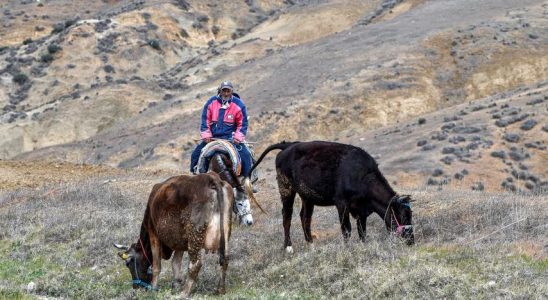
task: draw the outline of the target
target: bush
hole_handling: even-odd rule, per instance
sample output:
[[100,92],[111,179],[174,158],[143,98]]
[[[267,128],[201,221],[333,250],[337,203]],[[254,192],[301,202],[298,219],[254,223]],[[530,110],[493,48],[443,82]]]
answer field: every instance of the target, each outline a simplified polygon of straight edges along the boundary
[[209,21],[209,17],[205,15],[202,15],[197,18],[198,22],[203,23],[207,22]]
[[29,80],[28,76],[23,73],[18,73],[14,75],[12,81],[20,85],[22,85],[28,81]]
[[115,73],[115,70],[113,66],[111,65],[108,65],[104,66],[104,71],[107,73]]
[[45,63],[49,63],[53,61],[54,59],[53,55],[52,55],[48,53],[42,55],[40,61],[41,59],[41,62]]
[[63,23],[59,23],[55,24],[51,33],[54,34],[54,33],[58,33],[64,30],[65,28],[65,24]]
[[27,45],[33,42],[34,41],[30,38],[28,38],[23,41],[23,45]]
[[212,30],[211,28],[213,34],[216,35],[220,32],[220,27],[216,25],[212,26]]
[[77,20],[75,19],[73,20],[69,20],[65,21],[65,28],[67,28],[71,26],[76,23]]
[[61,50],[62,50],[62,48],[56,44],[51,44],[49,45],[48,45],[47,49],[50,54],[53,54]]
[[160,43],[159,41],[154,39],[155,40],[152,40],[148,41],[148,44],[153,48],[157,50],[158,50],[162,49],[160,47]]

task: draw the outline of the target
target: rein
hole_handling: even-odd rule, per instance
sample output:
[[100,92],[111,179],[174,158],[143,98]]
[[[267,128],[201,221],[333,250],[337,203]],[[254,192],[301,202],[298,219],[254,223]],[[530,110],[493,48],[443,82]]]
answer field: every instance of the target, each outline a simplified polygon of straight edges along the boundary
[[[137,275],[137,279],[133,279],[132,282],[134,284],[142,287],[148,290],[153,290],[157,291],[159,289],[157,288],[153,288],[151,284],[147,282],[142,280],[139,278],[139,274],[137,268],[137,263],[136,259],[132,259],[134,260],[134,272],[136,277]],[[149,268],[152,267],[152,264],[148,257],[146,253],[146,251],[141,238],[139,238],[140,245],[142,249],[144,255],[150,266]]]
[[[401,235],[404,231],[405,229],[409,229],[413,228],[413,225],[403,225],[399,223],[394,211],[393,208],[390,207],[394,199],[399,197],[398,195],[394,195],[390,200],[387,207],[384,218],[385,222],[389,211],[389,209],[392,213],[390,221],[391,221],[393,216],[396,223],[396,229],[395,233]],[[406,203],[399,203],[409,208],[410,208],[410,205]]]
[[143,253],[145,257],[149,263],[149,265],[152,265],[152,263],[149,259],[146,253],[146,250],[144,246],[141,238],[139,238],[139,240]]

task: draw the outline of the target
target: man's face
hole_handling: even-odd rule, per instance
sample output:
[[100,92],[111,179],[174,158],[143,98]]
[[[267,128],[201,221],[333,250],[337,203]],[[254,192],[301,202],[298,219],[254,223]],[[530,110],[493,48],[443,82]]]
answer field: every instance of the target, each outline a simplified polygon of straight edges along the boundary
[[225,100],[229,99],[232,95],[232,90],[227,88],[225,88],[221,90],[221,97],[224,101]]

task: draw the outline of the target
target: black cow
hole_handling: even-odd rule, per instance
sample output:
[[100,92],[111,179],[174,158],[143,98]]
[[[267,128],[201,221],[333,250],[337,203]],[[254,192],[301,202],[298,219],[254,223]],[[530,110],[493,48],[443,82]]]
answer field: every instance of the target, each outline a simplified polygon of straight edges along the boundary
[[252,170],[258,166],[268,152],[275,150],[282,150],[276,157],[276,169],[278,186],[283,206],[283,222],[285,237],[284,246],[287,252],[293,252],[290,236],[290,228],[295,196],[297,192],[302,200],[302,207],[300,215],[306,241],[310,243],[313,241],[310,227],[311,219],[315,205],[324,206],[335,205],[338,210],[342,233],[345,238],[350,237],[351,229],[349,214],[356,218],[359,236],[362,242],[365,238],[366,230],[366,219],[373,212],[377,213],[385,222],[387,229],[403,237],[409,246],[414,243],[410,197],[406,195],[401,196],[396,194],[379,170],[376,162],[369,154],[362,149],[354,146],[331,142],[317,141],[310,142],[283,142],[269,146],[261,155],[257,162],[252,166]]

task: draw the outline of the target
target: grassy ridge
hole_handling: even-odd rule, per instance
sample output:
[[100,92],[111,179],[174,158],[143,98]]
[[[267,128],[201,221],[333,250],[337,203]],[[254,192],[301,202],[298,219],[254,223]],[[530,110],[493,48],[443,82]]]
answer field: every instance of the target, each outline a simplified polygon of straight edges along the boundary
[[[358,242],[355,231],[351,240],[345,244],[338,230],[335,208],[317,208],[313,220],[313,231],[320,233],[312,248],[305,244],[297,212],[293,221],[292,236],[296,253],[288,255],[281,250],[283,241],[280,208],[275,189],[260,193],[272,216],[257,216],[257,224],[252,228],[235,227],[230,245],[231,259],[227,281],[227,297],[232,298],[446,298],[548,298],[548,263],[545,246],[548,241],[546,195],[493,194],[463,191],[408,191],[418,200],[414,205],[417,245],[409,248],[385,232],[380,218],[374,215],[368,220],[368,236],[365,244]],[[0,298],[34,298],[38,296],[91,299],[136,297],[147,299],[176,297],[179,292],[171,290],[171,263],[164,260],[159,293],[131,290],[129,273],[112,246],[113,242],[131,243],[136,240],[147,196],[153,181],[139,180],[115,183],[90,180],[84,182],[50,186],[36,190],[25,189],[3,193],[0,198]],[[195,298],[215,298],[214,290],[218,276],[215,255],[207,255],[194,292]],[[30,292],[26,289],[31,281],[36,287]]]

